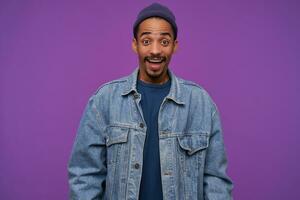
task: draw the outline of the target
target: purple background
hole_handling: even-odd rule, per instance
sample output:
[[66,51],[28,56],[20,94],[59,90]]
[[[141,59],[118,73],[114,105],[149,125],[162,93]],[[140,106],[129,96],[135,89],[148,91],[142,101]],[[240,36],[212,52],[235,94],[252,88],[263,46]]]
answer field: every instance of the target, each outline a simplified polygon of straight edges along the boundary
[[[67,164],[81,115],[89,97],[103,83],[131,73],[137,65],[137,56],[131,51],[132,25],[139,10],[152,2],[148,1],[54,1],[2,1],[0,3],[0,169],[0,198],[5,200],[18,199],[68,199]],[[229,173],[235,184],[234,195],[235,199],[250,200],[267,200],[300,199],[299,180],[300,176],[299,143],[300,95],[299,71],[300,57],[300,5],[299,1],[264,1],[260,0],[228,1],[171,1],[160,1],[169,6],[176,15],[179,28],[179,50],[173,58],[170,68],[179,76],[196,82],[206,88],[217,104],[221,113],[224,135],[229,162]]]

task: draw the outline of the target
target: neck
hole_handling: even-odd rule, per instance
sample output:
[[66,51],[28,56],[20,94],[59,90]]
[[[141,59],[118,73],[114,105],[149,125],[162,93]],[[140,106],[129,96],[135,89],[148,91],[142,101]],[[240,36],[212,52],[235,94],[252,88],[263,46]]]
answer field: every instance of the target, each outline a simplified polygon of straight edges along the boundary
[[142,73],[141,74],[139,69],[138,75],[138,79],[146,83],[160,84],[164,84],[165,83],[170,79],[169,74],[167,70],[160,76],[156,77],[143,76]]

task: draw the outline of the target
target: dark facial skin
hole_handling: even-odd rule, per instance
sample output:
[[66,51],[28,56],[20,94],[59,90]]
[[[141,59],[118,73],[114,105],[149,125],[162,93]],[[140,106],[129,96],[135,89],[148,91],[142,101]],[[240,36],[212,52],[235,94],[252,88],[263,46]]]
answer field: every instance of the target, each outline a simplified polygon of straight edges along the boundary
[[132,46],[133,50],[138,54],[139,64],[139,79],[145,82],[150,83],[163,84],[169,79],[167,71],[169,63],[171,59],[172,55],[176,50],[178,45],[178,41],[174,39],[173,31],[171,26],[166,20],[159,18],[150,18],[143,21],[139,26],[137,34],[137,38],[133,38]]

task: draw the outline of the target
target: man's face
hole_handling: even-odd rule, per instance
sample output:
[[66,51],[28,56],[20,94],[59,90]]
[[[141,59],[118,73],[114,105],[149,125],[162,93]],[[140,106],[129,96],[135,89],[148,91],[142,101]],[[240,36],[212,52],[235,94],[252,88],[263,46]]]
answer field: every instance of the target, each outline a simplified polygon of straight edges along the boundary
[[133,50],[138,54],[139,62],[139,79],[149,83],[165,83],[168,79],[167,69],[173,53],[177,50],[177,40],[174,41],[174,36],[172,28],[170,24],[166,20],[159,18],[150,18],[143,21],[139,26],[136,38],[133,39],[132,46]]

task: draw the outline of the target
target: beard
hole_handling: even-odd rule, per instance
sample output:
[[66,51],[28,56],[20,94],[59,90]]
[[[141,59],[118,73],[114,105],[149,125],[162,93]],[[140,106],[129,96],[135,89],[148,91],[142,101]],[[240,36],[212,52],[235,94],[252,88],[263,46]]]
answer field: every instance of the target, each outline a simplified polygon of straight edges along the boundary
[[[159,59],[162,61],[150,62],[154,60],[151,58],[149,58],[149,62],[147,58],[146,57],[145,67],[145,72],[149,78],[150,78],[154,81],[157,81],[161,79],[164,79],[164,77],[166,73],[168,67],[168,63],[165,61],[168,59],[164,58]],[[156,65],[156,67],[150,66],[152,65]]]
[[165,82],[168,78],[167,70],[170,59],[169,57],[158,55],[152,55],[148,56],[140,57],[140,71],[142,76],[141,77],[142,79],[140,80],[143,80],[147,82],[160,83]]

